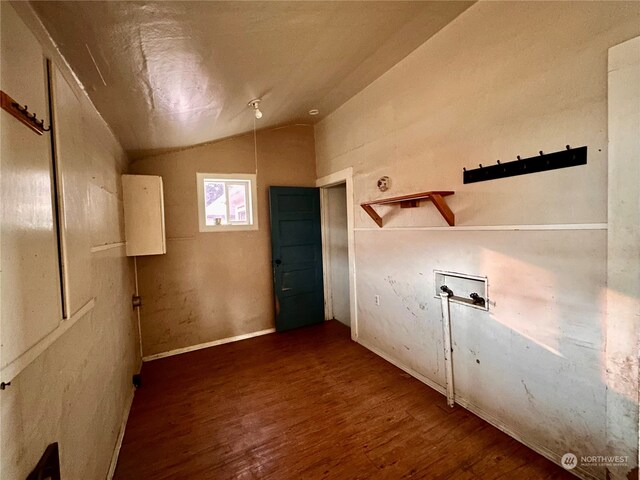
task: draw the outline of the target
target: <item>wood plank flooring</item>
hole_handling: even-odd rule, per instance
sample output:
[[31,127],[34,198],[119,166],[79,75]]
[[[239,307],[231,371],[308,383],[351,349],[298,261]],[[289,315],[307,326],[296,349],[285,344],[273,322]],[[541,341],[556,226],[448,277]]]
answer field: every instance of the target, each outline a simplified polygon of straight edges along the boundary
[[390,479],[413,478],[442,479],[574,479],[572,475],[460,407],[449,410],[444,397],[351,340],[349,330],[336,321],[285,333],[273,334],[146,363],[143,368],[143,387],[137,391],[129,419],[115,476],[117,480],[166,479]]

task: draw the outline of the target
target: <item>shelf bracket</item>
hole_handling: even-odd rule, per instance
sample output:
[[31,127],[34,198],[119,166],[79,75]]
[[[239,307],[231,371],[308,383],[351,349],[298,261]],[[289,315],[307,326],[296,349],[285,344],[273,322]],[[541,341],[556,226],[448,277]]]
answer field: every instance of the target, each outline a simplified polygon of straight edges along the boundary
[[362,204],[361,206],[380,228],[381,228],[383,224],[382,219],[377,213],[370,205],[366,204]]
[[432,194],[431,199],[438,210],[447,222],[449,226],[455,226],[455,214],[451,210],[445,200],[441,195],[437,194]]

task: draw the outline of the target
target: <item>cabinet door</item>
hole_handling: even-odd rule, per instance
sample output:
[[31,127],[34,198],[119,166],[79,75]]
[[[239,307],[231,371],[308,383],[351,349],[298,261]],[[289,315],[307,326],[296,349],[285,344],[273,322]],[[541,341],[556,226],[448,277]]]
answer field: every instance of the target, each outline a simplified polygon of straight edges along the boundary
[[[60,277],[56,222],[54,210],[50,134],[38,135],[1,109],[0,148],[0,223],[1,227],[0,280],[0,369],[10,364],[59,325],[62,317]],[[17,101],[26,105],[49,125],[45,59],[38,43],[8,2],[0,2],[1,14],[1,64],[0,88]]]
[[126,247],[127,256],[136,256],[162,254],[166,253],[163,190],[162,177],[146,175],[122,175],[123,189],[125,225]]

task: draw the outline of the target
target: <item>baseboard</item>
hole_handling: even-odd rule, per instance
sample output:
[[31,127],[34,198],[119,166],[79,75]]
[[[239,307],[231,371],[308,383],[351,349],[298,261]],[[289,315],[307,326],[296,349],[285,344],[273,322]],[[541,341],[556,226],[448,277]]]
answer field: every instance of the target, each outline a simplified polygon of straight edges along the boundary
[[[514,430],[502,422],[501,420],[464,398],[456,395],[455,402],[484,420],[499,430],[505,433],[555,464],[561,467],[560,461],[565,452],[557,453],[538,443],[528,440],[526,436]],[[604,478],[596,476],[591,472],[585,470],[580,466],[568,471],[577,477],[586,480],[601,480]]]
[[182,348],[142,357],[143,362],[146,362],[194,351],[219,345],[234,342],[259,336],[269,334],[275,332],[275,328],[268,329],[250,333],[204,343]]
[[402,370],[443,395],[446,395],[446,388],[437,383],[391,357],[384,352],[373,346],[367,342],[358,338],[357,342],[366,348],[398,368]]
[[[466,399],[455,394],[455,402],[462,407],[466,409],[501,431],[543,456],[557,465],[560,465],[560,460],[565,451],[559,454],[550,450],[542,445],[527,439],[526,436],[510,428],[500,420]],[[373,346],[359,338],[357,342],[369,350],[428,386],[445,396],[446,396],[446,388],[421,374]],[[579,466],[569,472],[582,479],[587,480],[601,480],[601,478],[596,476],[591,472],[584,470]]]
[[130,411],[133,403],[135,388],[132,387],[123,415],[120,426],[117,439],[114,450],[112,456],[110,465],[107,476],[107,480],[111,480],[114,476],[120,451],[122,444]]

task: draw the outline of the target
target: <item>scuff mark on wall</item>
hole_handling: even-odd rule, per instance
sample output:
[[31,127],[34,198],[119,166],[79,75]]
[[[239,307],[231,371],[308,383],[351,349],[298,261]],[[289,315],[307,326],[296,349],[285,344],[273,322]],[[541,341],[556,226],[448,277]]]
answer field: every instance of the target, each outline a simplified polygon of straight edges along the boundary
[[401,284],[390,275],[385,277],[385,281],[389,284],[395,296],[401,301],[405,308],[413,317],[418,318],[418,312],[415,310],[426,311],[426,304],[419,299],[419,295],[408,293],[407,292],[415,289],[415,285],[407,282]]
[[530,392],[524,380],[521,380],[521,382],[523,386],[526,393],[527,397],[529,401],[533,406],[535,399],[534,395]]

